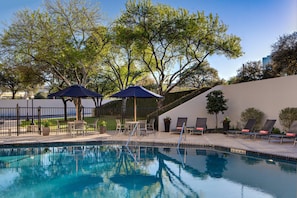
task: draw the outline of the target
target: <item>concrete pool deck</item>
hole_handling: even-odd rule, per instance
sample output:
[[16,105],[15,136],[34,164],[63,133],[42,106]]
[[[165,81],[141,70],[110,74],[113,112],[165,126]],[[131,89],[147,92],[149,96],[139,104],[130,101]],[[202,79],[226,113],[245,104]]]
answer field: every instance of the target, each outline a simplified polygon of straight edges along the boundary
[[[275,156],[279,156],[285,159],[287,158],[294,161],[297,161],[297,144],[295,147],[292,141],[280,144],[279,142],[271,142],[269,143],[267,139],[252,139],[240,137],[229,136],[219,133],[207,133],[203,135],[186,135],[181,144],[197,146],[214,146],[227,148],[231,148],[235,151],[241,152],[242,151],[248,151]],[[105,134],[100,134],[96,132],[90,132],[84,136],[80,135],[72,138],[70,135],[56,135],[42,136],[37,134],[35,135],[5,136],[0,136],[0,147],[19,146],[24,146],[37,144],[60,143],[100,142],[121,142],[125,143],[128,139],[127,135],[120,134],[118,135],[113,131],[109,131]],[[144,136],[135,136],[131,137],[131,143],[137,142],[140,146],[142,142],[146,147],[149,143],[154,145],[163,144],[167,144],[175,146],[178,142],[179,136],[178,134],[173,134],[162,132],[157,132],[157,133]]]

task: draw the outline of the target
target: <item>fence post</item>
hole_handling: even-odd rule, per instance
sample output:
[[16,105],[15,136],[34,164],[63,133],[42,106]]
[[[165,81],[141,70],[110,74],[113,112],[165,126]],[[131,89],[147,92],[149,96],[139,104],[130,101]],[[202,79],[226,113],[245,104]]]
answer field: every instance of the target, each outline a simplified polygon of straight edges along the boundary
[[16,106],[16,112],[17,126],[17,136],[19,136],[20,128],[20,108],[18,104]]
[[38,129],[40,136],[41,134],[41,108],[39,105],[38,110]]

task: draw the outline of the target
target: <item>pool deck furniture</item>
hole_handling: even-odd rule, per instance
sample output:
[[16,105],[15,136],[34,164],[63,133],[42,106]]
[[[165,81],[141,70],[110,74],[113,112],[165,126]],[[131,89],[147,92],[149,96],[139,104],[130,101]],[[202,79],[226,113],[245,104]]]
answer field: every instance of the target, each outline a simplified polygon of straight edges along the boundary
[[155,118],[151,118],[147,124],[147,128],[148,130],[152,130],[154,133],[155,129]]
[[98,131],[98,125],[99,119],[95,119],[94,122],[90,123],[87,123],[86,126],[86,130],[88,131],[93,130],[94,131]]
[[244,135],[249,135],[250,137],[254,137],[254,139],[259,138],[265,138],[265,137],[269,138],[269,136],[271,133],[273,129],[274,125],[276,121],[275,119],[267,119],[264,124],[260,131],[256,132],[249,132]]
[[227,131],[227,135],[236,135],[241,134],[248,133],[252,131],[253,131],[254,127],[256,123],[256,119],[248,119],[248,120],[245,125],[241,130],[229,130]]
[[83,120],[74,120],[76,121],[71,121],[67,122],[68,126],[68,130],[70,133],[70,134],[72,137],[77,136],[80,134],[85,135],[86,129],[86,127],[87,123]]
[[170,130],[170,133],[180,133],[184,123],[185,123],[185,129],[187,124],[187,119],[189,118],[185,117],[178,117],[177,120],[176,128]]
[[124,132],[125,130],[125,126],[121,121],[120,119],[116,119],[116,128],[117,134],[120,134]]
[[284,134],[271,134],[269,137],[269,142],[276,141],[280,141],[278,142],[283,143],[285,139],[286,143],[288,141],[294,142],[294,146],[296,144],[297,130],[297,120],[296,120],[292,122],[288,131]]
[[197,117],[196,120],[196,125],[191,127],[187,127],[187,132],[191,135],[198,134],[203,135],[204,131],[205,132],[207,128],[207,118],[203,118]]

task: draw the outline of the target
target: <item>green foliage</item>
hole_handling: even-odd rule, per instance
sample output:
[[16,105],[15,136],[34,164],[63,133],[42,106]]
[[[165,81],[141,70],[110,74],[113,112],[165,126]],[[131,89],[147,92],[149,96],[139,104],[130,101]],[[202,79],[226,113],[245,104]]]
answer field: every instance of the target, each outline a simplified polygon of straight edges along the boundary
[[272,53],[271,55],[273,68],[274,72],[275,72],[280,75],[293,75],[297,74],[297,32],[288,35],[284,35],[280,37],[278,41],[272,46]]
[[279,115],[280,124],[284,127],[284,130],[288,130],[291,124],[294,120],[297,120],[297,108],[292,108],[289,107],[282,109]]
[[[135,55],[140,64],[145,65],[147,69],[151,74],[155,82],[159,94],[164,96],[186,79],[192,75],[192,73],[203,65],[208,56],[216,54],[220,54],[230,58],[236,58],[242,55],[240,43],[240,38],[231,34],[227,34],[228,27],[222,23],[218,16],[213,14],[205,15],[204,12],[191,13],[187,10],[182,8],[176,9],[167,5],[159,4],[154,5],[150,0],[137,1],[129,0],[126,5],[126,9],[115,23],[115,29],[125,33],[119,35],[121,43],[130,45],[138,51]],[[179,65],[177,71],[172,72],[174,65]]]
[[107,122],[103,120],[103,121],[100,122],[99,125],[100,126],[106,127],[107,126]]
[[49,127],[50,126],[50,122],[48,120],[44,120],[42,123],[43,126],[45,127]]
[[222,91],[220,90],[216,90],[211,92],[206,96],[207,98],[207,104],[206,108],[210,114],[218,114],[220,112],[224,113],[223,112],[228,109],[227,104],[226,106],[227,99],[224,99],[224,96]]
[[275,127],[274,127],[272,131],[273,134],[280,134],[281,132],[279,128]]
[[246,82],[250,81],[261,80],[263,75],[262,67],[262,63],[259,61],[250,61],[243,65],[243,67],[237,70],[236,82],[238,83],[241,82]]
[[249,119],[256,119],[255,129],[260,129],[261,125],[263,120],[264,114],[263,112],[257,109],[252,107],[253,108],[248,108],[244,110],[241,114],[241,119],[242,123],[246,123]]
[[222,91],[220,90],[216,90],[207,94],[207,103],[206,108],[209,114],[215,114],[216,116],[216,129],[217,127],[217,122],[218,124],[217,118],[217,114],[220,112],[224,113],[224,111],[228,109],[226,102],[227,102],[227,99],[224,99],[224,96]]

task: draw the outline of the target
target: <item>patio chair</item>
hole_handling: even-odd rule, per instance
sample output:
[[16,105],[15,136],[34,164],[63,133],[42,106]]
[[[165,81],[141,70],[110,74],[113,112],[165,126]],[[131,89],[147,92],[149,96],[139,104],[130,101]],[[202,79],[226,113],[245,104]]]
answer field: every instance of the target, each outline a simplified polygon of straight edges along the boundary
[[98,126],[99,118],[97,119],[95,119],[93,123],[88,123],[86,126],[86,130],[88,131],[90,129],[94,131],[98,131]]
[[188,129],[187,129],[190,134],[199,134],[204,135],[202,134],[206,131],[207,127],[207,118],[201,118],[197,117],[196,122],[196,123],[195,127],[191,127]]
[[67,132],[68,126],[67,125],[67,121],[57,120],[56,123],[57,121],[57,125],[56,134],[63,132]]
[[256,123],[256,119],[251,118],[250,120],[249,118],[245,125],[241,130],[229,130],[227,131],[227,135],[235,135],[247,133],[252,132]]
[[146,136],[147,134],[147,120],[140,120],[138,121],[139,123],[138,129],[139,131],[139,135],[143,135]]
[[284,134],[273,134],[269,135],[269,140],[267,141],[271,142],[273,140],[280,141],[280,143],[283,143],[285,139],[286,140],[293,140],[295,146],[296,143],[295,142],[297,135],[297,120],[296,120],[292,122],[288,131]]
[[[83,120],[75,120],[74,123],[74,129],[73,129],[77,136],[79,133],[80,133],[84,135],[85,135],[86,126],[86,122]],[[73,136],[72,132],[71,135]]]
[[170,133],[180,133],[181,130],[183,126],[183,123],[185,123],[185,128],[187,124],[187,117],[178,117],[176,127],[175,129],[170,130]]
[[151,118],[147,124],[147,128],[148,130],[152,130],[154,132],[155,118]]
[[125,125],[122,123],[120,119],[116,119],[116,128],[117,134],[118,134],[122,133],[125,129]]
[[273,129],[274,125],[276,121],[275,119],[267,119],[264,124],[260,131],[256,132],[241,133],[243,134],[250,135],[250,137],[254,137],[256,139],[258,137],[262,138],[263,137],[269,137],[269,136],[271,133]]

